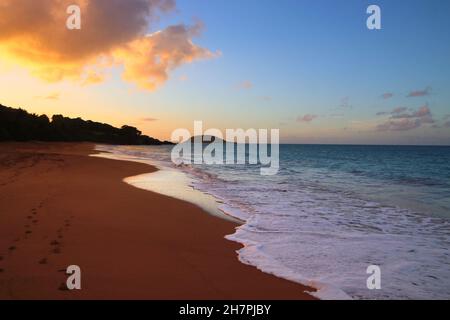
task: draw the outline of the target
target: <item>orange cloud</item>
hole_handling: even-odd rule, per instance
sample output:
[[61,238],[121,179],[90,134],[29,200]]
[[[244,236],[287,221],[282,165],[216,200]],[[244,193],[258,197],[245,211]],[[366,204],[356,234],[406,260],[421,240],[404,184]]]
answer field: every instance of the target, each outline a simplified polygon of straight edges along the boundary
[[252,82],[248,80],[238,84],[237,88],[240,89],[249,90],[253,88],[253,84]]
[[38,99],[53,100],[59,100],[60,96],[60,93],[54,93],[50,94],[46,96],[37,96],[34,98]]
[[192,43],[191,38],[197,34],[201,29],[202,25],[198,23],[191,27],[187,27],[183,25],[172,26],[163,30],[139,39],[135,40],[123,47],[119,48],[112,53],[115,61],[124,65],[125,69],[123,76],[124,80],[135,83],[139,88],[150,90],[154,90],[168,79],[168,73],[183,64],[190,63],[196,60],[202,59],[211,58],[217,55],[204,48],[199,47]]
[[[192,38],[199,35],[202,25],[198,23],[191,27],[182,25],[172,26],[151,35],[147,37],[148,30],[159,14],[173,10],[175,6],[174,0],[38,0],[0,0],[0,61],[26,68],[33,75],[50,82],[65,80],[76,81],[85,84],[103,82],[105,70],[113,65],[122,64],[124,68],[123,78],[145,89],[154,90],[168,79],[170,71],[186,63],[215,56],[215,54],[194,44]],[[67,15],[66,8],[75,3],[81,7],[82,30],[67,30],[66,25]]]

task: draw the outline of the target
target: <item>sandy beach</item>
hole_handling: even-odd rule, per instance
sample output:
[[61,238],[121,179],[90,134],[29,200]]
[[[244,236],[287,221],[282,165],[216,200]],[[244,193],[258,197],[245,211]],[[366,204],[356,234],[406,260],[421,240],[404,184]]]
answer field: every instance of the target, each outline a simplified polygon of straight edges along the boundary
[[[261,272],[255,268],[240,263],[236,255],[239,245],[225,239],[225,235],[232,234],[236,224],[212,216],[191,204],[132,187],[121,181],[126,177],[153,171],[155,168],[142,164],[89,157],[94,151],[94,145],[86,143],[0,143],[0,299],[312,299],[305,291],[311,289]],[[82,290],[69,291],[63,290],[66,279],[65,269],[70,265],[79,265],[82,271]]]

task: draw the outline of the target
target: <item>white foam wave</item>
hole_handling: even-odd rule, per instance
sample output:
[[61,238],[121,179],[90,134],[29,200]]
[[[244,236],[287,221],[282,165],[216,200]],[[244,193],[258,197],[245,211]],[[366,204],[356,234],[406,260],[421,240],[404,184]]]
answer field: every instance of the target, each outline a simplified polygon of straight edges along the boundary
[[[319,174],[310,179],[299,179],[296,174],[279,175],[265,180],[241,168],[202,168],[186,166],[177,168],[189,176],[191,186],[218,199],[219,207],[225,214],[246,222],[227,238],[245,245],[238,253],[241,262],[254,266],[265,272],[318,289],[313,295],[323,299],[346,299],[350,297],[360,299],[450,299],[450,251],[450,225],[448,220],[426,216],[408,210],[358,198],[352,192],[329,189],[319,182],[323,177]],[[366,270],[368,265],[380,265],[382,272],[382,290],[368,290],[366,286],[367,275]],[[163,166],[172,166],[164,152],[140,152],[144,158],[150,158]],[[132,151],[118,148],[115,153],[125,153],[129,158]]]

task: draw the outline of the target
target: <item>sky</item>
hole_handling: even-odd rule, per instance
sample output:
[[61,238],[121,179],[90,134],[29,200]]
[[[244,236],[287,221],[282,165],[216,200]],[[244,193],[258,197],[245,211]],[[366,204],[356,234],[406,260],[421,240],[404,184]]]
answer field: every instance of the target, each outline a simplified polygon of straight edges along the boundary
[[[186,128],[192,131],[194,120],[202,120],[205,128],[279,129],[282,143],[397,144],[450,144],[450,16],[450,2],[434,0],[371,0],[238,0],[0,0],[0,103],[38,113],[59,114],[110,123],[117,126],[134,125],[148,135],[167,140],[175,129]],[[82,30],[67,30],[65,23],[67,18],[66,7],[77,3],[81,9]],[[366,8],[373,3],[381,8],[381,30],[368,30]]]

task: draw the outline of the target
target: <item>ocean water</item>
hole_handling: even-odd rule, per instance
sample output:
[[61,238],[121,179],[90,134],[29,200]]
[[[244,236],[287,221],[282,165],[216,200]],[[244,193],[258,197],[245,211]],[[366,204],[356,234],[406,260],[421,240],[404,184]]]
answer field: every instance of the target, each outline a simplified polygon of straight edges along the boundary
[[[130,178],[129,183],[165,194],[181,182],[187,187],[214,199],[220,212],[244,222],[228,239],[245,245],[238,253],[239,260],[271,274],[317,288],[315,295],[323,299],[343,298],[364,299],[450,299],[450,147],[380,146],[284,145],[280,145],[280,174],[273,176],[261,176],[258,166],[246,165],[209,166],[203,165],[175,166],[170,160],[170,146],[152,147],[97,146],[99,150],[110,152],[104,156],[118,159],[138,161],[154,164],[168,174],[165,178],[174,180],[161,190],[155,190],[159,178],[148,175]],[[381,269],[381,290],[368,290],[366,283],[369,276],[366,272],[368,265],[378,265]],[[209,205],[203,208],[213,213],[209,199]],[[191,200],[201,206],[202,199]],[[168,193],[177,198],[177,192]]]

